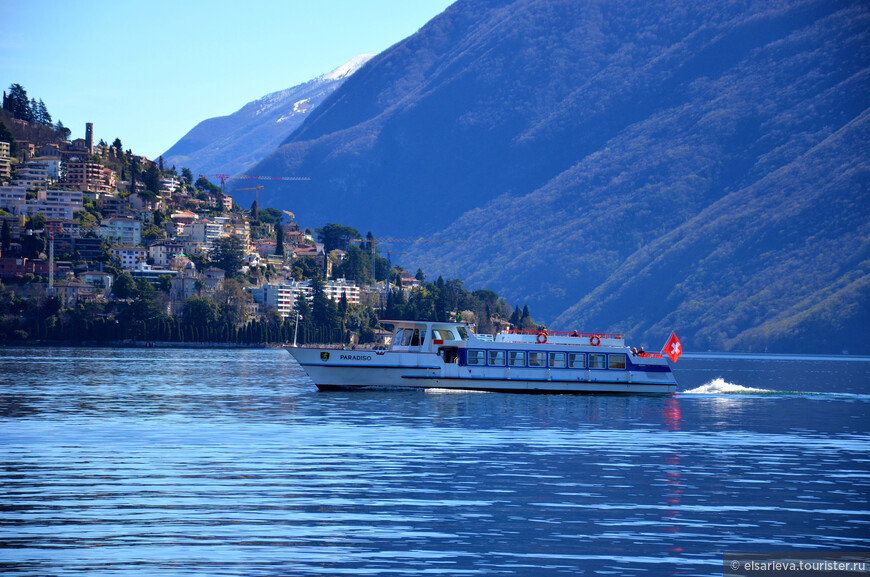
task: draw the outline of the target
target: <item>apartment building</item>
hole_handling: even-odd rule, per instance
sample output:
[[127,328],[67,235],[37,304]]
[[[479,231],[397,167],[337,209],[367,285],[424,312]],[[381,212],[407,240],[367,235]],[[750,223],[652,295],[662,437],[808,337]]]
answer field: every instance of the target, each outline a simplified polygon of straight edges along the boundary
[[46,188],[49,184],[59,179],[61,168],[61,161],[58,159],[42,159],[38,160],[29,160],[17,167],[12,182],[12,186],[22,186],[30,190],[34,190]]
[[122,268],[126,270],[133,270],[139,268],[145,264],[147,253],[146,249],[142,247],[119,246],[111,249],[111,254],[119,260]]
[[325,295],[331,300],[338,303],[341,299],[343,293],[349,304],[360,304],[360,288],[353,283],[342,278],[328,281],[323,288]]
[[172,260],[175,256],[184,254],[184,244],[177,242],[163,241],[159,241],[149,246],[148,252],[149,257],[155,266],[164,267],[169,267]]
[[99,232],[99,236],[113,242],[131,246],[137,245],[141,243],[141,222],[132,218],[118,217],[105,219],[100,223]]
[[15,206],[23,206],[26,201],[26,190],[24,187],[10,186],[2,186],[0,189],[0,208],[2,208],[13,214],[20,214],[21,210],[15,210]]
[[216,239],[226,235],[223,224],[212,220],[203,219],[188,225],[184,229],[184,234],[185,240],[197,243],[201,243],[210,246]]
[[164,177],[160,179],[160,191],[161,195],[169,197],[177,190],[181,187],[181,181],[175,176],[170,176],[168,177]]
[[11,179],[11,167],[10,148],[10,144],[6,142],[0,142],[0,181],[5,182]]
[[[305,298],[309,302],[313,301],[313,290],[310,281],[287,281],[279,283],[265,283],[262,287],[250,289],[255,302],[276,310],[282,317],[286,318],[294,314],[297,299]],[[360,304],[360,287],[343,279],[331,280],[323,286],[324,294],[336,303],[340,301],[342,294],[346,295],[349,304]]]
[[36,199],[27,199],[27,189],[22,186],[0,187],[0,207],[15,215],[31,215],[42,213],[50,219],[72,220],[74,211],[83,210],[82,193],[75,191],[38,190]]
[[255,302],[262,304],[277,311],[284,318],[295,315],[295,304],[297,299],[304,298],[310,302],[313,298],[313,291],[309,282],[288,281],[288,282],[266,284],[258,288],[251,289],[251,293]]
[[66,185],[81,191],[88,192],[108,193],[116,190],[116,180],[114,171],[103,166],[98,163],[76,160],[70,160],[65,163],[65,172],[63,175],[63,180]]

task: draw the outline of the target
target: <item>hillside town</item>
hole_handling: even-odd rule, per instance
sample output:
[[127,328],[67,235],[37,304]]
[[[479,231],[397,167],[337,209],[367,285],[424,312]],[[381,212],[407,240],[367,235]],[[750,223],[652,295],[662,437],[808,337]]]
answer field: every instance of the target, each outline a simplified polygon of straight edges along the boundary
[[[326,254],[324,243],[316,241],[311,231],[302,231],[289,214],[289,222],[254,221],[256,234],[252,235],[251,211],[243,211],[217,187],[205,185],[205,191],[154,161],[141,156],[127,156],[115,146],[93,142],[93,125],[86,125],[86,138],[48,145],[17,140],[18,154],[12,157],[9,143],[0,141],[0,205],[4,239],[0,261],[0,278],[7,280],[46,280],[48,293],[60,297],[65,305],[113,298],[112,285],[117,276],[111,271],[126,271],[135,279],[145,279],[156,284],[168,283],[166,304],[169,314],[178,314],[191,296],[214,296],[228,272],[215,266],[197,267],[197,263],[208,263],[217,241],[236,238],[241,252],[243,274],[270,271],[268,275],[254,273],[255,285],[246,287],[251,298],[246,312],[253,317],[272,309],[285,318],[291,315],[298,298],[313,299],[311,280],[292,273],[295,263],[306,258],[305,269],[323,271],[325,296],[337,303],[344,297],[349,304],[386,305],[387,282],[361,286],[332,274],[332,269],[347,253],[337,248]],[[153,191],[128,168],[124,179],[111,166],[123,159],[126,165],[137,166],[139,175],[159,170],[159,190]],[[400,280],[407,289],[420,285],[419,280],[406,273]],[[27,250],[34,237],[43,237],[37,252]]]
[[[0,141],[0,284],[0,333],[8,340],[109,338],[138,340],[256,342],[287,341],[298,339],[301,321],[304,341],[374,342],[378,337],[377,316],[399,318],[403,315],[481,317],[483,328],[493,331],[512,321],[515,326],[535,326],[527,311],[509,307],[491,291],[467,292],[458,281],[430,283],[426,291],[422,270],[413,275],[382,256],[377,239],[336,223],[313,230],[301,228],[292,212],[268,208],[260,210],[256,201],[248,208],[241,208],[224,190],[226,175],[197,175],[123,150],[120,139],[95,141],[93,123],[86,123],[84,139],[57,139],[58,130],[28,132],[32,121],[3,116],[19,136]],[[148,306],[137,310],[132,303],[147,300]],[[22,135],[43,135],[27,141]]]

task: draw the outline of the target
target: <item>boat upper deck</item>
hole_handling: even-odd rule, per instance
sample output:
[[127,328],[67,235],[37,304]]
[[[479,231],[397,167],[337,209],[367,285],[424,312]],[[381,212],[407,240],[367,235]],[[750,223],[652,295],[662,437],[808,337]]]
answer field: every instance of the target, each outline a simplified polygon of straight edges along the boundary
[[545,331],[528,331],[510,330],[499,332],[495,338],[496,342],[552,344],[583,346],[590,345],[599,346],[625,346],[624,335],[615,333],[600,333]]

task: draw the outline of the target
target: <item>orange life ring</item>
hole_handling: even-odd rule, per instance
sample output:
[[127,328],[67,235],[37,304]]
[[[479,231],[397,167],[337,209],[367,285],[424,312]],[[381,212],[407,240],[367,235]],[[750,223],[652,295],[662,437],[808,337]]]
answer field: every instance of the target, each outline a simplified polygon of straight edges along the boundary
[[600,343],[600,339],[597,335],[593,335],[590,339],[590,344],[593,346],[598,346]]
[[538,344],[544,344],[546,343],[548,339],[548,335],[546,333],[540,332],[542,333],[538,333],[537,340]]

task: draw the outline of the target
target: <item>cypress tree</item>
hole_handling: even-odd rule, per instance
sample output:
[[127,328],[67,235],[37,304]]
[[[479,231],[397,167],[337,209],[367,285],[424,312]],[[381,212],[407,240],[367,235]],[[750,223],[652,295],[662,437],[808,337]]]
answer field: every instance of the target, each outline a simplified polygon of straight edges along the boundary
[[282,228],[279,223],[277,232],[276,247],[275,254],[279,256],[284,256],[284,232],[283,228]]
[[8,220],[4,220],[2,227],[2,232],[0,232],[0,246],[4,252],[9,250],[11,243],[12,238],[11,235],[11,229]]

